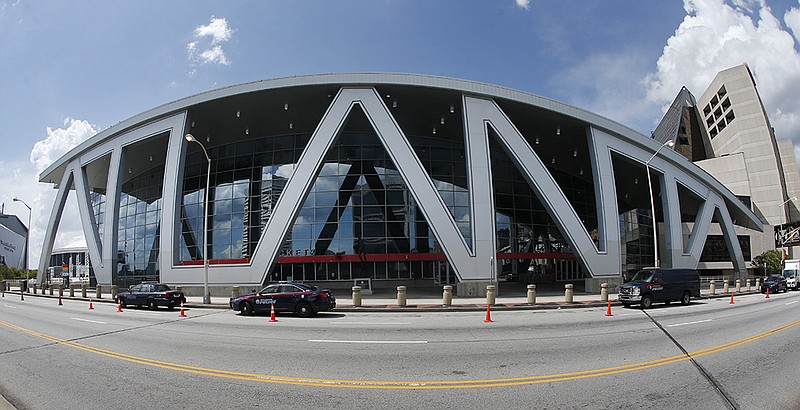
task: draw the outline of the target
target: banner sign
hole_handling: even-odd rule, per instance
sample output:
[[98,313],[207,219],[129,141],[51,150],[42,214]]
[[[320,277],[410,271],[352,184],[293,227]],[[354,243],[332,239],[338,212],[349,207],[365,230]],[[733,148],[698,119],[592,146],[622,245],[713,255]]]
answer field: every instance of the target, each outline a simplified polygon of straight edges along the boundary
[[0,264],[19,269],[24,269],[25,237],[16,233],[4,226],[0,225]]

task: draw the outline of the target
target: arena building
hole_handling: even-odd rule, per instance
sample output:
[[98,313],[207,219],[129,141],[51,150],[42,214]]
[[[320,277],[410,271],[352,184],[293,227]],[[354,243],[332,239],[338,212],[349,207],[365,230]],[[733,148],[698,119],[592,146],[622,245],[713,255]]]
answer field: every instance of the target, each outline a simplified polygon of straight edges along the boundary
[[[207,92],[158,107],[117,124],[79,145],[42,172],[39,181],[54,184],[58,191],[42,249],[40,276],[45,272],[66,198],[74,191],[97,284],[126,285],[149,279],[200,290],[206,283],[214,294],[226,294],[232,285],[255,286],[278,279],[347,284],[358,278],[371,278],[376,287],[398,283],[456,283],[458,295],[477,295],[500,276],[513,276],[523,281],[584,282],[587,290],[598,289],[601,282],[618,283],[624,274],[646,266],[697,267],[710,229],[719,230],[733,270],[743,276],[747,267],[735,226],[761,232],[765,223],[724,185],[668,145],[600,116],[538,95],[476,82],[423,75],[370,73],[310,75],[253,82]],[[691,231],[683,232],[681,223],[691,223]]]

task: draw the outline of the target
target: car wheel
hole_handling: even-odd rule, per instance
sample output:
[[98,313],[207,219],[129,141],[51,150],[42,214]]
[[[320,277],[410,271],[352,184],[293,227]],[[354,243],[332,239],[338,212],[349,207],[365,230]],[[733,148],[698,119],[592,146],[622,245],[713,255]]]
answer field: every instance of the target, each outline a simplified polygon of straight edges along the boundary
[[685,306],[685,305],[689,305],[691,297],[691,295],[688,291],[683,293],[681,300],[681,304]]
[[298,316],[303,317],[310,317],[314,316],[315,313],[313,308],[309,303],[305,302],[300,302],[297,306],[295,311]]
[[252,316],[255,312],[254,310],[254,306],[249,302],[243,302],[241,306],[241,311],[242,315],[248,316]]
[[128,307],[127,306],[126,300],[124,298],[120,297],[119,299],[118,297],[118,304],[119,304],[124,308]]
[[155,300],[153,299],[149,299],[147,302],[148,309],[152,310],[156,310],[158,306],[157,305]]
[[642,297],[641,301],[641,305],[642,309],[647,309],[651,307],[652,305],[652,299],[650,295],[646,295]]

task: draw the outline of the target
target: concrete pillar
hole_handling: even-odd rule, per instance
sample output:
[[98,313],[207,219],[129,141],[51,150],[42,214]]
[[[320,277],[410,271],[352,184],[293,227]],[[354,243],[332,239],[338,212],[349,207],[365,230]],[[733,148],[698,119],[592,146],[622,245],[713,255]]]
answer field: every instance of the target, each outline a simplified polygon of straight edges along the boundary
[[241,293],[240,292],[240,286],[232,286],[231,294],[231,298],[235,298],[233,299],[240,297]]
[[728,280],[724,280],[723,285],[723,293],[729,293],[729,285]]
[[607,283],[602,283],[601,286],[601,290],[600,295],[602,303],[603,302],[607,302],[608,300],[608,290],[609,284]]
[[536,285],[534,284],[531,284],[527,285],[527,303],[530,305],[535,305],[536,303]]
[[573,284],[566,284],[565,287],[565,302],[568,303],[572,303],[574,298]]
[[96,286],[96,299],[101,299],[102,297],[102,285],[98,284]]
[[81,290],[82,296],[83,298],[87,298],[88,286],[87,284],[82,284],[81,286]]
[[115,300],[118,293],[118,286],[116,285],[112,285],[111,288],[111,298]]
[[486,288],[487,293],[486,294],[486,303],[489,305],[494,305],[496,301],[496,285],[487,285]]
[[352,290],[352,303],[354,307],[361,307],[362,305],[362,297],[361,286],[353,286],[351,290]]
[[736,291],[737,293],[741,293],[741,281],[742,280],[738,279],[736,281]]
[[407,303],[406,286],[397,286],[397,305],[403,307],[405,307]]
[[715,295],[716,291],[716,288],[715,281],[711,280],[709,284],[710,289],[710,293],[711,295]]
[[63,284],[59,284],[58,287],[58,295],[59,297],[63,297],[64,289]]
[[452,302],[452,293],[453,287],[450,285],[444,285],[443,288],[443,300],[442,302],[443,306],[451,306]]
[[75,287],[75,285],[70,285],[69,287],[69,291],[70,297],[74,297]]
[[746,283],[747,291],[751,291],[751,279],[746,279]]

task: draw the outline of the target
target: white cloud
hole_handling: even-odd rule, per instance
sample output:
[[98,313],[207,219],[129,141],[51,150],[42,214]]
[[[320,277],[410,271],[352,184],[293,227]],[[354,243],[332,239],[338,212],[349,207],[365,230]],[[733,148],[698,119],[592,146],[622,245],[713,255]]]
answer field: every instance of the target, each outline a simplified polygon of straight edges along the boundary
[[526,10],[529,10],[530,8],[530,0],[515,0],[516,6],[517,6]]
[[[188,43],[186,47],[189,58],[193,65],[202,65],[210,63],[225,65],[230,65],[230,61],[226,56],[221,44],[230,40],[235,30],[229,28],[226,18],[216,18],[212,16],[209,24],[197,27],[194,31],[194,41]],[[196,72],[193,68],[192,75]]]
[[[668,41],[658,62],[656,71],[646,76],[647,101],[666,107],[684,85],[697,96],[703,92],[717,72],[746,62],[751,69],[768,115],[779,138],[791,138],[796,141],[800,140],[800,103],[796,97],[800,91],[800,56],[795,48],[798,43],[773,14],[766,1],[684,0],[684,8],[687,14],[675,33]],[[800,11],[794,7],[784,17],[786,25],[797,34],[800,23]]]
[[[15,215],[27,225],[28,210],[24,205],[12,202],[12,197],[18,197],[26,202],[32,209],[31,213],[30,260],[31,267],[37,268],[44,236],[54,202],[56,191],[51,184],[38,183],[38,174],[66,152],[97,133],[96,127],[87,121],[65,118],[64,127],[55,129],[47,128],[47,137],[35,143],[30,155],[29,162],[23,161],[12,163],[0,163],[0,186],[9,187],[0,192],[0,202],[5,203],[5,213]],[[85,246],[83,235],[74,195],[70,194],[62,216],[58,233],[54,247]]]

